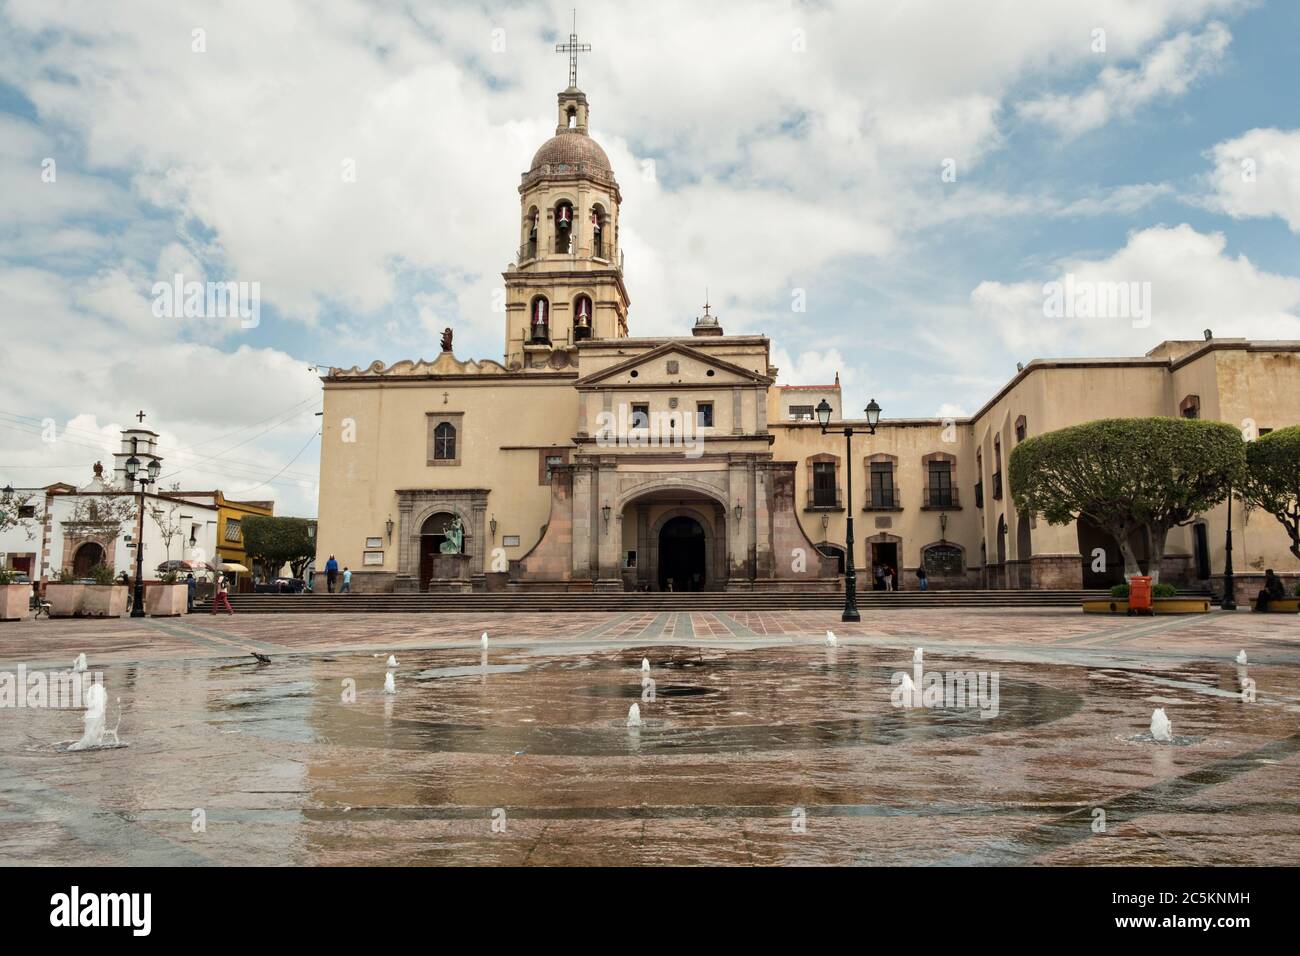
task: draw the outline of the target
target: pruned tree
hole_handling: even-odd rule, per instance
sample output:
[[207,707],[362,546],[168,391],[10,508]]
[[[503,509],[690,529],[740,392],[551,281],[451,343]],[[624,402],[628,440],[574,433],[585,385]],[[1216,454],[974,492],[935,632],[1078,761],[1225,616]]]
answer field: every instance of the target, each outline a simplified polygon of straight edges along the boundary
[[121,532],[122,525],[129,521],[134,522],[137,516],[136,497],[130,493],[116,492],[109,486],[103,494],[75,494],[75,503],[68,524],[76,527],[79,532],[92,536],[115,537]]
[[302,518],[262,516],[246,516],[241,523],[245,549],[251,559],[261,567],[266,578],[271,579],[285,563],[289,563],[294,577],[300,577],[306,566],[315,556],[315,541],[311,534],[310,521]]
[[1051,524],[1066,524],[1085,516],[1115,539],[1124,561],[1126,577],[1142,573],[1129,539],[1137,531],[1148,536],[1150,574],[1157,583],[1169,531],[1226,499],[1230,485],[1241,480],[1245,466],[1245,446],[1237,429],[1227,423],[1173,418],[1101,419],[1026,439],[1013,450],[1010,461],[1011,492],[1017,507],[1042,516]]
[[24,510],[32,506],[34,495],[20,491],[10,490],[0,492],[0,532],[4,532],[16,527],[22,528],[28,540],[32,540],[35,536],[36,523],[31,516],[23,515]]
[[1240,496],[1247,505],[1273,515],[1284,528],[1289,536],[1291,553],[1300,559],[1300,424],[1272,432],[1247,445],[1246,455],[1247,465]]
[[171,560],[170,551],[173,540],[180,535],[182,528],[181,523],[177,516],[180,505],[172,503],[165,511],[163,507],[156,505],[150,509],[150,515],[158,530],[166,551],[166,562]]

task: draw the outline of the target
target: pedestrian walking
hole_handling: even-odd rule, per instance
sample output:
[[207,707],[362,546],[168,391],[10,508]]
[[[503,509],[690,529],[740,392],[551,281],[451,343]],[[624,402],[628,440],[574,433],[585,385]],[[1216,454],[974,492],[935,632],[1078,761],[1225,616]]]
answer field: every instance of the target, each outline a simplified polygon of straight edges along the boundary
[[214,596],[212,608],[212,614],[216,614],[219,606],[224,606],[224,609],[232,616],[234,612],[229,598],[228,589],[228,584],[224,576],[220,576],[217,581]]
[[334,593],[338,572],[338,563],[332,553],[327,560],[325,568],[327,579],[327,587],[328,593]]
[[928,590],[928,576],[924,567],[922,566],[917,569],[917,574],[919,590],[923,592]]
[[891,565],[888,569],[888,573],[890,585],[890,590],[895,592],[899,590],[898,581],[898,573],[896,568]]
[[189,573],[186,578],[187,594],[187,613],[192,613],[197,589],[197,583],[193,573]]
[[341,593],[351,593],[351,583],[352,573],[348,566],[344,566],[342,574],[342,584]]

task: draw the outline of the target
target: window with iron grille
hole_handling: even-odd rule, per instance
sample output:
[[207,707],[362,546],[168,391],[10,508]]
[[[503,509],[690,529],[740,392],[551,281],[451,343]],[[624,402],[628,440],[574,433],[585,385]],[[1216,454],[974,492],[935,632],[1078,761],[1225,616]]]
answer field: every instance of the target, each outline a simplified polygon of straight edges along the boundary
[[813,501],[815,507],[834,507],[838,506],[836,480],[836,464],[832,462],[813,462]]
[[875,508],[891,508],[896,507],[895,493],[893,478],[893,464],[889,462],[872,462],[870,468],[871,506]]
[[963,570],[963,554],[959,547],[952,545],[934,545],[925,549],[923,556],[923,564],[928,574],[933,575],[940,575],[961,574]]
[[951,462],[931,462],[929,466],[929,502],[932,507],[950,507],[953,503]]
[[810,405],[791,405],[789,408],[789,418],[792,420],[812,420],[814,417],[814,407]]
[[239,520],[227,519],[225,526],[224,537],[226,541],[235,542],[241,541],[241,526]]

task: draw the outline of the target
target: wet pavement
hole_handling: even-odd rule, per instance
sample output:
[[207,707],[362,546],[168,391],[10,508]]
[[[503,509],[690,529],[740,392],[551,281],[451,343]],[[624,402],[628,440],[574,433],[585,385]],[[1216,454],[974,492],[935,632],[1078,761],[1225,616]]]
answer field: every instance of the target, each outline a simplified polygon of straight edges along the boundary
[[[0,864],[587,864],[1300,864],[1300,620],[1280,615],[1221,614],[1162,619],[1097,618],[1066,610],[925,610],[881,613],[850,627],[829,612],[582,615],[368,615],[29,622],[0,625],[0,672],[66,670],[82,650],[109,690],[108,724],[118,725],[122,748],[65,754],[58,746],[81,735],[79,709],[0,708]],[[1163,707],[1173,723],[1174,741],[1154,743],[1147,732],[1153,708]],[[930,695],[900,707],[902,672]],[[395,694],[383,692],[388,654],[396,654]],[[626,725],[633,703],[641,708],[642,726]],[[1232,659],[1242,647],[1251,660],[1243,670]],[[921,672],[912,663],[916,646],[925,647]],[[478,644],[484,629],[492,635],[486,657]]]

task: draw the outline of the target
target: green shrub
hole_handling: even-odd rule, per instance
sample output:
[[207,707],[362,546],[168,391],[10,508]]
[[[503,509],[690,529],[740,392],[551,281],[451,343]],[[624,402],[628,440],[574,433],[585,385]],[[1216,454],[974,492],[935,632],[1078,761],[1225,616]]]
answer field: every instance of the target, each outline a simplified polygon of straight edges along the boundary
[[0,585],[5,585],[17,583],[18,571],[8,568],[0,568]]
[[[1174,585],[1163,583],[1157,583],[1152,586],[1152,597],[1157,599],[1175,597],[1178,591]],[[1117,599],[1127,599],[1130,595],[1130,585],[1126,583],[1113,585],[1110,591],[1111,597]]]
[[90,569],[90,576],[96,585],[113,585],[115,582],[115,576],[113,566],[102,563],[94,566]]
[[63,584],[71,584],[75,582],[75,578],[73,572],[70,568],[63,568],[59,570],[57,577],[58,583]]
[[161,582],[165,584],[176,584],[179,580],[179,576],[177,572],[173,570],[166,571],[161,578]]

